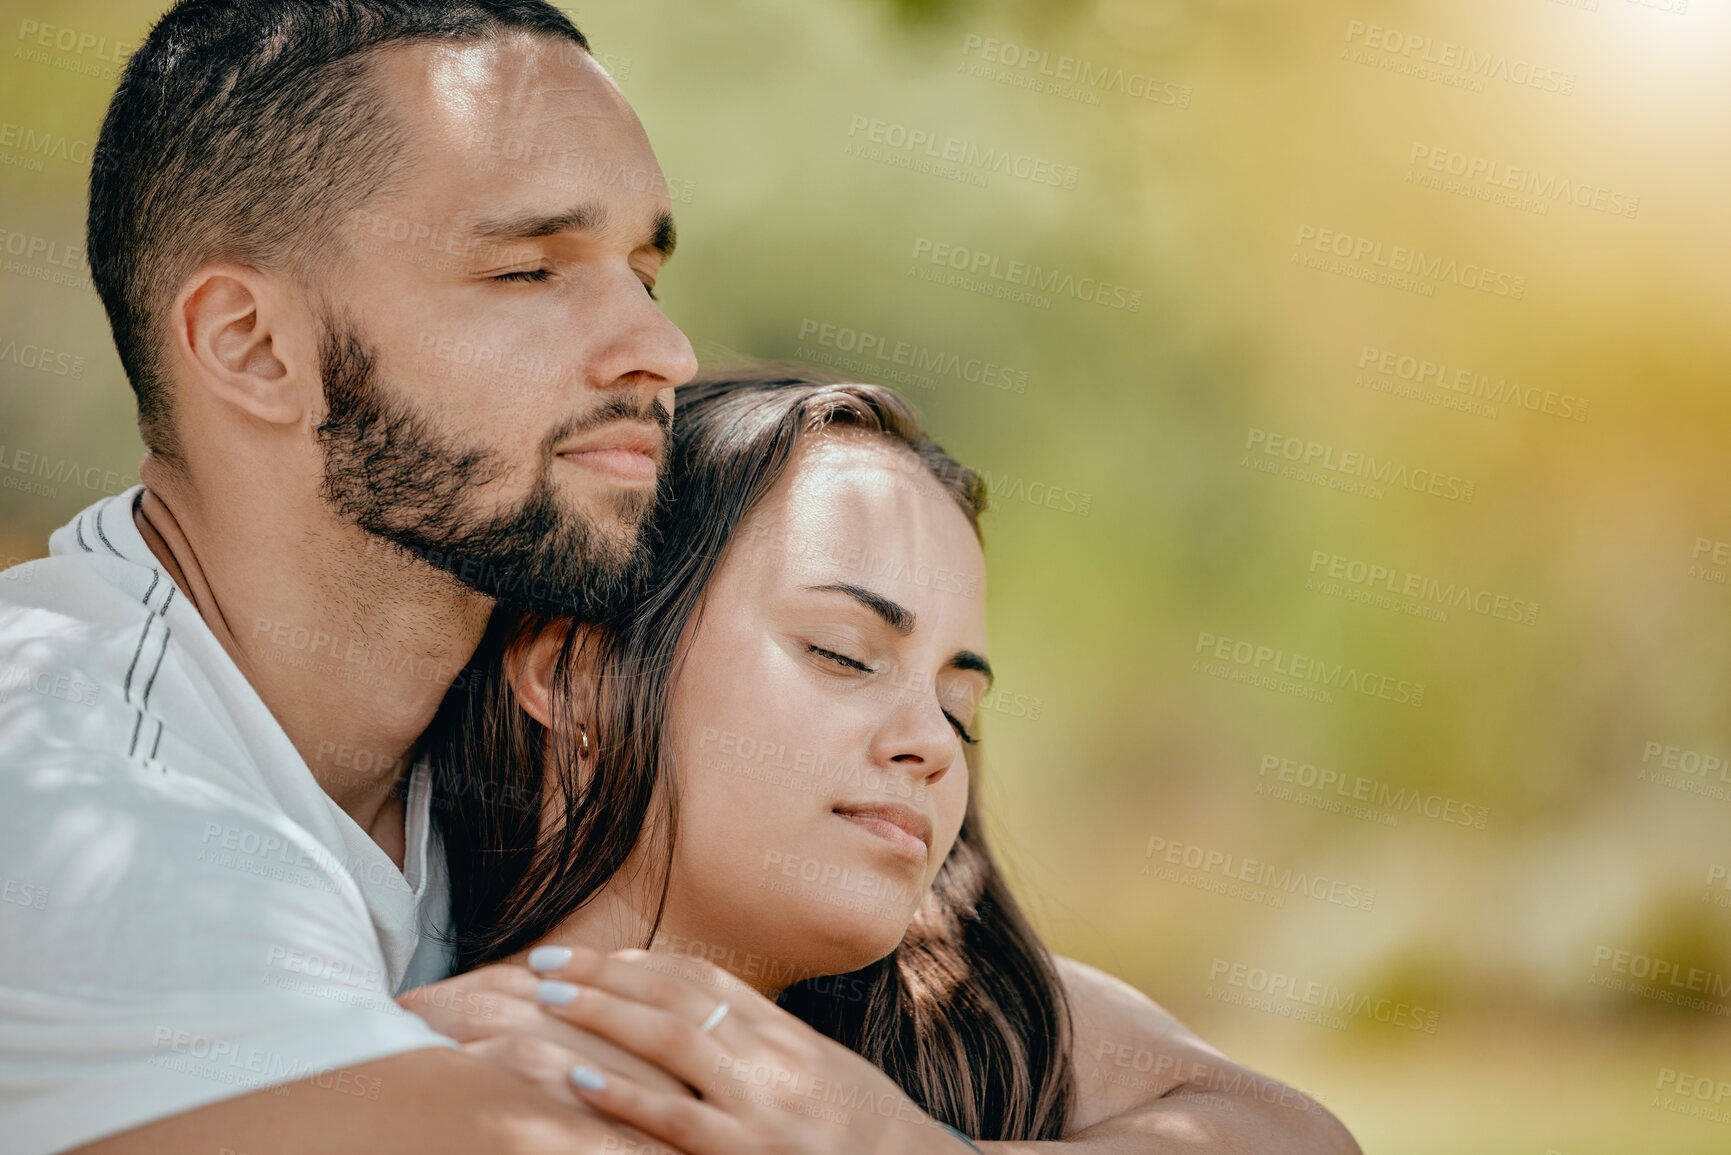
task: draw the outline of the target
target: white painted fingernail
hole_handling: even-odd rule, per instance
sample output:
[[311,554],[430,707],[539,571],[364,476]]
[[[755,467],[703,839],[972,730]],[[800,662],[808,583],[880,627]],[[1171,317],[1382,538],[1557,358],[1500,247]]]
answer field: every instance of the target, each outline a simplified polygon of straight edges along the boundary
[[585,1066],[580,1065],[573,1068],[570,1074],[571,1082],[581,1089],[591,1091],[598,1091],[606,1087],[606,1079],[601,1073]]
[[555,969],[565,964],[572,956],[571,949],[559,946],[542,946],[532,950],[528,958],[528,966],[534,971],[545,971]]
[[579,987],[569,983],[555,980],[542,980],[538,988],[538,998],[543,1004],[558,1005],[565,1005],[575,1000],[579,993]]

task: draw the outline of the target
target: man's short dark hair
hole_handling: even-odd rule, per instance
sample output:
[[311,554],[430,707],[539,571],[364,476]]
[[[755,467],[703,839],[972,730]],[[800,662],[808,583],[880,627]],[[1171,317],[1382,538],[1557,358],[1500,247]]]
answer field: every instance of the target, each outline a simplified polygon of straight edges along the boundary
[[564,13],[543,0],[183,0],[166,13],[130,59],[106,114],[92,162],[86,241],[93,281],[106,309],[119,356],[137,397],[140,432],[151,451],[170,462],[184,462],[171,419],[165,356],[166,314],[179,287],[201,265],[218,259],[307,277],[349,213],[391,188],[404,160],[407,133],[392,117],[369,66],[374,49],[409,42],[473,42],[522,31],[562,38],[587,53],[589,43]]

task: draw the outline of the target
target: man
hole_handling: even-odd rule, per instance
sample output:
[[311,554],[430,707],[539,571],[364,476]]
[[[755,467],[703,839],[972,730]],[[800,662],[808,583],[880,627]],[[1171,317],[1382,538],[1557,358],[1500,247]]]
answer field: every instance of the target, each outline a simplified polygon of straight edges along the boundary
[[[674,238],[664,185],[642,128],[567,19],[544,3],[192,2],[173,9],[133,57],[108,113],[92,170],[89,253],[149,446],[141,490],[99,503],[54,536],[51,556],[0,589],[0,669],[21,672],[0,709],[0,873],[47,895],[41,906],[0,909],[0,1130],[6,1151],[50,1151],[166,1119],[113,1142],[114,1150],[293,1150],[584,1149],[617,1132],[470,1056],[391,1002],[404,982],[444,976],[436,949],[410,971],[422,928],[443,910],[441,861],[427,850],[427,784],[409,771],[414,743],[477,641],[495,597],[580,612],[629,581],[674,387],[696,370],[689,344],[651,298]],[[544,1132],[504,1142],[498,1130],[539,1123]]]
[[[447,902],[415,745],[500,601],[583,615],[630,589],[676,387],[696,370],[689,343],[655,306],[652,287],[675,243],[664,183],[640,124],[567,18],[540,0],[184,0],[130,59],[93,157],[88,250],[149,448],[140,488],[93,505],[51,538],[51,557],[0,576],[0,876],[32,902],[0,904],[0,1130],[7,1152],[364,1152],[624,1150],[634,1135],[537,1086],[534,1055],[588,1052],[591,1041],[549,1016],[521,1017],[532,1002],[453,981],[423,991],[418,1018],[391,997],[447,973],[435,934]],[[1158,1086],[1190,1095],[1183,1115],[1126,1099],[1134,1139],[1078,1148],[1149,1150],[1199,1134],[1270,1136],[1260,1150],[1335,1150],[1314,1115],[1177,1077]],[[1125,1044],[1171,1051],[1168,1023],[1124,1020]]]

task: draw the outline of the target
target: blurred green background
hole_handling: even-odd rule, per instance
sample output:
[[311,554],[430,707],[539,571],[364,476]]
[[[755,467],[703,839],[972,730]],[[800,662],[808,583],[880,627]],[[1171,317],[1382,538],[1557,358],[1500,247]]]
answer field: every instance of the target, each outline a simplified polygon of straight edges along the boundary
[[[635,0],[569,8],[644,119],[675,192],[681,252],[661,284],[666,309],[709,357],[732,351],[809,361],[906,386],[951,451],[988,474],[998,499],[988,523],[994,661],[1004,690],[986,716],[988,785],[1001,845],[1053,945],[1135,982],[1231,1055],[1323,1098],[1373,1152],[1702,1152],[1731,1150],[1731,888],[1731,712],[1730,543],[1731,355],[1731,16],[1706,0],[1473,0],[1423,3],[1119,0]],[[81,261],[88,154],[117,65],[159,8],[93,0],[0,2],[0,562],[39,556],[49,531],[138,472],[131,401]],[[1417,706],[1307,682],[1292,656],[1424,687]],[[1042,267],[1032,301],[993,296],[1014,261]],[[1393,465],[1385,479],[1342,488],[1347,453]]]

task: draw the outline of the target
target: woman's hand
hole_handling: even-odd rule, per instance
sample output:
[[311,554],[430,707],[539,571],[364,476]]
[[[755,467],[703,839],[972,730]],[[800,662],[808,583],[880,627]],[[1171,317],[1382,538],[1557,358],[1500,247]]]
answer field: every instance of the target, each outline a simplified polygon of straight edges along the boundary
[[564,1101],[587,1108],[575,1094],[570,1073],[578,1066],[629,1077],[644,1085],[671,1094],[691,1094],[684,1084],[650,1063],[594,1034],[545,1013],[537,995],[543,979],[522,965],[505,963],[482,967],[455,977],[409,991],[395,1000],[400,1006],[424,1019],[438,1032],[457,1041],[463,1050],[501,1066]]
[[927,1116],[892,1080],[863,1057],[822,1035],[725,972],[704,962],[636,950],[605,956],[578,948],[562,959],[559,948],[541,948],[530,961],[547,978],[539,993],[548,1014],[615,1044],[667,1072],[696,1092],[696,1098],[645,1083],[630,1074],[581,1070],[572,1075],[579,1097],[593,1108],[693,1155],[857,1155],[896,1152],[962,1155],[968,1148]]

